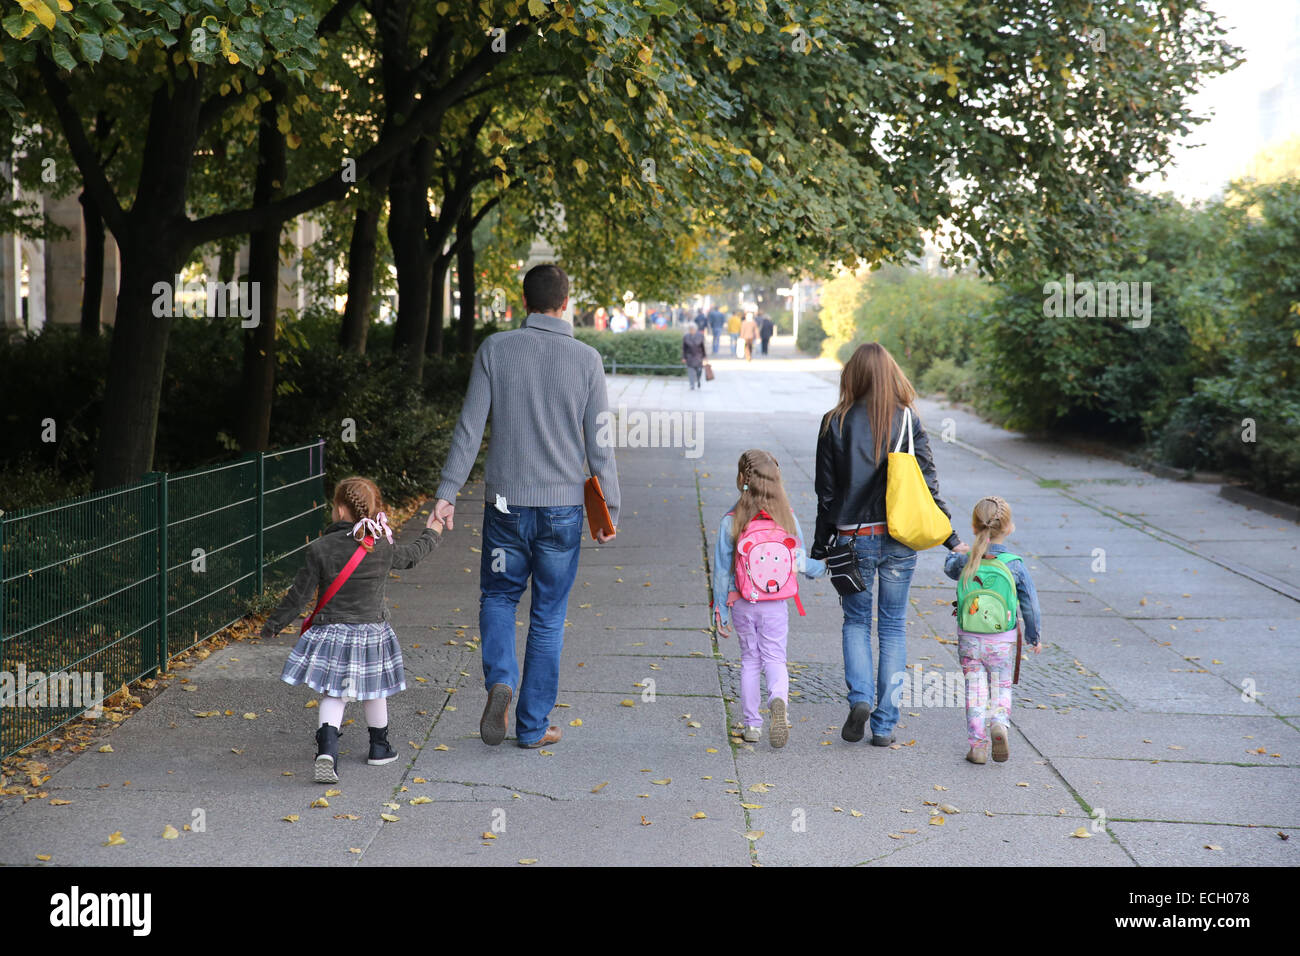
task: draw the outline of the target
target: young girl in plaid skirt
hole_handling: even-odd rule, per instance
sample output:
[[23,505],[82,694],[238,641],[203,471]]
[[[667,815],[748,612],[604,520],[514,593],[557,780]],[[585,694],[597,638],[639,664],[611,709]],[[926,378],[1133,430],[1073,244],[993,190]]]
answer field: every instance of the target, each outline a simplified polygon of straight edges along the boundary
[[390,570],[412,568],[436,547],[444,525],[435,519],[412,544],[394,546],[378,487],[368,479],[350,476],[337,485],[333,501],[334,522],[306,550],[306,562],[290,590],[263,628],[262,637],[273,637],[297,617],[314,592],[323,595],[362,548],[359,561],[323,608],[318,597],[317,611],[301,633],[283,669],[282,680],[290,684],[305,684],[323,695],[319,707],[315,780],[319,783],[338,783],[338,739],[347,700],[362,700],[370,738],[368,765],[390,764],[398,756],[388,741],[387,697],[405,689],[402,654],[395,634],[389,623],[385,594]]

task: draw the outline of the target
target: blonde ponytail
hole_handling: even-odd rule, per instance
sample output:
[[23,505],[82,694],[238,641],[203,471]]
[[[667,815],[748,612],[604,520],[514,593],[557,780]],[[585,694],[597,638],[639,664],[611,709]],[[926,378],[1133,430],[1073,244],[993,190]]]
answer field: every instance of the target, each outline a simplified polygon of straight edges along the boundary
[[967,560],[961,575],[961,581],[966,584],[976,572],[987,551],[992,538],[1004,535],[1011,524],[1011,510],[1009,504],[1002,498],[995,496],[987,496],[976,503],[972,513],[972,523],[975,534],[975,540],[968,553]]

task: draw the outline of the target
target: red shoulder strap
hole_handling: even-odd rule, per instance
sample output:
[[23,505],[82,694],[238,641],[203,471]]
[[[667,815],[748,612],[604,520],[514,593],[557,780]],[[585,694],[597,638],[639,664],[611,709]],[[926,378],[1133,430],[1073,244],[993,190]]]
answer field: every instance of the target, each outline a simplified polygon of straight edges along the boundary
[[369,547],[373,547],[374,541],[372,536],[367,535],[343,568],[331,583],[321,598],[317,606],[308,617],[300,626],[300,635],[311,626],[315,617],[327,604],[347,580],[364,557]]

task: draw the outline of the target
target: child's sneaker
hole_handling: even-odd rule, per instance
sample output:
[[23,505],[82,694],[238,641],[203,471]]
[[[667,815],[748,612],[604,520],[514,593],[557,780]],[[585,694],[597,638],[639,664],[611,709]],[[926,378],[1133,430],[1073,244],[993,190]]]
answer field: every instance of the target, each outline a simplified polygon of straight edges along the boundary
[[978,746],[971,746],[969,751],[966,756],[966,760],[974,764],[982,765],[986,763],[987,759],[987,744],[982,744]]
[[778,697],[773,699],[770,704],[769,740],[772,748],[781,748],[788,742],[790,723],[787,718],[786,701]]
[[743,731],[742,736],[743,740],[750,743],[754,743],[761,740],[761,727],[746,726]]
[[314,766],[314,779],[316,783],[339,783],[338,768],[338,745],[339,729],[329,724],[324,724],[318,730],[316,736],[318,751]]
[[392,762],[397,759],[398,754],[390,745],[387,735],[388,726],[380,728],[369,728],[370,745],[367,763],[372,766],[384,765]]
[[989,732],[992,744],[992,757],[995,762],[1005,762],[1009,759],[1008,730],[1005,724],[993,722],[990,727]]

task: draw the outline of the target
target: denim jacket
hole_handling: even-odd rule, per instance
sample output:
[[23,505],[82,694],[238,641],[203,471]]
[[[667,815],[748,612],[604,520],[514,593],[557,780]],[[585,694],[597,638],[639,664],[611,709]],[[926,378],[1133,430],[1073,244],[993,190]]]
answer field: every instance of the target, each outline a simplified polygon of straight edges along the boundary
[[[722,626],[730,624],[730,615],[727,603],[728,593],[734,589],[734,566],[735,544],[731,532],[733,507],[723,517],[719,525],[713,560],[712,607],[720,612]],[[799,543],[795,556],[805,558],[805,576],[811,579],[825,575],[827,571],[824,561],[808,558],[803,548],[804,538],[796,515],[795,520],[795,536]]]
[[[1039,644],[1041,615],[1037,594],[1024,560],[1020,559],[1005,564],[1015,580],[1020,612],[1024,622],[1025,640],[1031,647]],[[952,552],[946,557],[944,571],[953,580],[959,579],[968,555]],[[991,556],[1011,550],[1002,544],[990,543],[987,554]]]
[[[389,620],[389,613],[386,604],[386,587],[390,570],[412,568],[440,543],[440,536],[427,527],[411,544],[391,545],[383,538],[376,539],[373,550],[365,555],[344,584],[314,620],[312,624],[347,623],[369,623]],[[267,620],[262,632],[264,637],[274,636],[297,618],[309,600],[323,594],[355,552],[360,543],[351,534],[353,526],[350,522],[339,521],[329,525],[321,536],[307,546],[305,566],[299,571],[290,590]]]

